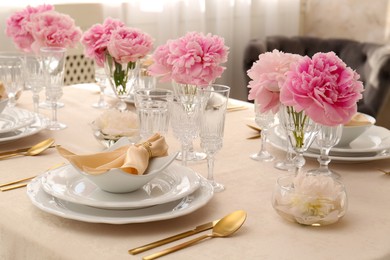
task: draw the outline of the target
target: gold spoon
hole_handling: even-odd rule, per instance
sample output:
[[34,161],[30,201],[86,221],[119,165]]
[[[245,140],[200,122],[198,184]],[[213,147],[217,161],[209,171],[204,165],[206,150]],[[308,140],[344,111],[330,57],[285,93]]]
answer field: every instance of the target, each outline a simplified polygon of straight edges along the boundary
[[49,138],[33,146],[26,151],[25,152],[21,152],[17,150],[14,152],[6,155],[0,156],[0,159],[4,159],[9,158],[20,155],[29,156],[33,156],[37,155],[41,153],[47,149],[55,142],[53,138]]
[[203,235],[196,238],[170,248],[168,248],[160,252],[155,253],[150,255],[143,258],[143,260],[151,260],[168,254],[179,250],[192,245],[202,240],[207,238],[226,237],[236,232],[242,225],[246,219],[246,212],[242,210],[238,210],[231,213],[224,217],[220,220],[218,222],[214,227],[212,233]]

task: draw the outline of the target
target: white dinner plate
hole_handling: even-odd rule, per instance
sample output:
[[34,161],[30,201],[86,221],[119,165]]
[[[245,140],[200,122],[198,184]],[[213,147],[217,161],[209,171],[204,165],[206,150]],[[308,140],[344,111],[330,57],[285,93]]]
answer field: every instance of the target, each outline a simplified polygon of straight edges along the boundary
[[[341,162],[362,162],[378,160],[385,159],[389,159],[390,157],[390,152],[386,151],[388,152],[375,152],[367,153],[366,156],[350,156],[352,155],[345,156],[341,156],[329,155],[332,160],[332,161]],[[274,127],[269,133],[268,140],[272,146],[280,150],[286,151],[287,146],[286,141],[287,140],[282,138],[276,133],[275,132]],[[313,158],[318,158],[319,154],[318,153],[314,153],[310,151],[308,151],[304,153],[305,158],[306,157]]]
[[64,201],[50,195],[43,190],[41,183],[41,175],[31,181],[27,186],[27,195],[35,206],[46,212],[65,218],[81,221],[95,223],[121,224],[138,223],[150,222],[175,218],[186,215],[202,207],[208,203],[213,196],[213,188],[206,180],[202,180],[199,188],[193,193],[181,199],[167,203],[145,208],[138,209],[114,210],[91,207]]
[[101,208],[116,209],[131,209],[151,206],[165,203],[180,199],[194,192],[200,185],[200,179],[199,175],[189,168],[180,165],[176,163],[172,163],[169,167],[141,188],[133,192],[127,193],[114,193],[106,192],[100,189],[92,182],[77,172],[72,165],[67,165],[45,172],[42,176],[42,188],[49,194],[62,200],[74,203]]
[[45,117],[39,116],[35,116],[35,121],[31,124],[25,127],[20,128],[10,132],[2,133],[0,135],[0,143],[2,142],[6,142],[20,139],[37,133],[46,128],[46,124],[47,120]]
[[[342,147],[332,147],[331,151],[331,155],[344,156],[363,156],[384,151],[390,149],[390,131],[383,127],[374,125],[371,127],[360,136],[349,144],[348,146]],[[319,153],[319,147],[314,141],[309,150],[314,153]]]
[[4,133],[13,131],[23,127],[25,127],[31,124],[35,121],[36,115],[36,114],[27,110],[18,108],[16,107],[7,107],[0,115],[0,133]]

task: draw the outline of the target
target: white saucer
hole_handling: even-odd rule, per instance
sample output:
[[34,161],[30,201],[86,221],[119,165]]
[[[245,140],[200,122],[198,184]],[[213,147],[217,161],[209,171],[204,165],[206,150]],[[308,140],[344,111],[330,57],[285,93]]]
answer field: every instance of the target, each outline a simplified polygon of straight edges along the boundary
[[27,110],[14,107],[11,108],[7,107],[0,115],[0,133],[5,133],[13,131],[23,127],[25,127],[31,124],[35,121],[36,115],[35,117],[36,114]]
[[47,120],[45,117],[39,116],[35,116],[35,121],[31,124],[25,127],[19,128],[13,131],[8,132],[0,134],[0,143],[2,142],[6,142],[20,139],[37,133],[46,128],[46,124]]
[[[331,154],[341,156],[364,156],[368,154],[376,153],[380,152],[384,150],[390,149],[390,131],[383,127],[374,125],[347,146],[341,147],[334,146],[331,150]],[[319,147],[314,141],[309,150],[314,153],[319,153]]]
[[151,206],[165,203],[180,199],[194,192],[200,185],[200,179],[199,175],[189,168],[180,165],[173,162],[170,166],[140,189],[129,193],[112,193],[106,192],[100,189],[92,182],[77,172],[72,165],[66,165],[44,173],[41,178],[42,182],[42,188],[49,194],[57,198],[74,203],[101,208],[114,209],[131,209]]
[[[366,155],[362,156],[350,156],[353,154],[346,156],[335,156],[331,154],[330,157],[332,161],[343,162],[362,162],[378,160],[385,159],[389,159],[390,157],[390,152],[376,152],[366,153]],[[275,128],[274,128],[269,131],[268,140],[272,146],[280,150],[285,151],[286,151],[287,145],[286,143],[286,139],[282,139],[276,132],[275,134]],[[308,150],[308,151],[304,153],[305,158],[306,157],[312,158],[316,158],[320,157],[318,153],[314,153]]]
[[46,212],[65,218],[87,222],[96,223],[121,224],[150,222],[174,218],[186,215],[206,205],[211,199],[213,195],[213,187],[205,180],[201,180],[201,186],[193,193],[179,200],[146,208],[127,210],[117,210],[103,209],[81,205],[61,200],[46,193],[41,186],[41,176],[38,176],[27,185],[27,194],[35,206]]

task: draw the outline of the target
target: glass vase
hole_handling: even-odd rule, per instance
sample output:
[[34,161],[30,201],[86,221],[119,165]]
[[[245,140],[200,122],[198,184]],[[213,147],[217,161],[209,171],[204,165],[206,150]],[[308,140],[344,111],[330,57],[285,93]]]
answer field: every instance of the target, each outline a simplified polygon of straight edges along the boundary
[[305,160],[303,154],[310,146],[318,133],[319,129],[319,125],[306,115],[304,111],[296,111],[294,107],[282,105],[281,108],[280,119],[286,131],[288,139],[292,147],[296,154],[294,159],[295,171],[297,174],[305,164]]
[[106,53],[104,65],[105,71],[109,81],[114,93],[119,100],[119,103],[117,104],[117,108],[119,111],[123,111],[127,110],[127,106],[124,99],[131,97],[134,93],[138,81],[139,71],[139,61],[124,63],[120,63],[116,61],[113,57]]

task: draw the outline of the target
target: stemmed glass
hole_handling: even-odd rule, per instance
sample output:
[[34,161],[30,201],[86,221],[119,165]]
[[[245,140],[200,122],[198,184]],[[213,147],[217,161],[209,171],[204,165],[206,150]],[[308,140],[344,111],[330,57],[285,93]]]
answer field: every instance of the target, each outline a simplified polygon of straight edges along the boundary
[[23,67],[23,58],[20,56],[0,55],[0,79],[4,85],[6,90],[8,94],[9,101],[7,105],[9,107],[14,107],[16,104],[16,97],[17,93],[23,89],[24,82]]
[[42,57],[45,82],[46,95],[46,99],[51,103],[52,117],[51,121],[47,124],[47,129],[52,130],[60,130],[68,127],[64,124],[59,122],[57,118],[57,102],[63,94],[62,90],[64,79],[64,69],[66,54],[66,48],[58,47],[42,47],[40,50]]
[[187,166],[188,153],[190,152],[190,148],[192,148],[192,141],[198,136],[199,130],[199,116],[200,102],[195,103],[188,112],[188,106],[178,99],[174,99],[172,103],[171,112],[171,124],[174,136],[181,142],[181,157],[182,165]]
[[320,156],[318,157],[318,161],[320,165],[318,169],[310,170],[309,173],[312,174],[321,174],[330,175],[333,177],[339,177],[339,175],[330,170],[328,166],[331,160],[329,156],[329,153],[332,147],[336,145],[340,140],[342,133],[342,125],[340,124],[335,126],[331,126],[321,125],[319,132],[316,138],[316,142],[320,149]]
[[294,151],[292,147],[291,143],[288,139],[286,129],[285,129],[283,124],[279,124],[278,126],[275,126],[282,131],[282,133],[286,138],[286,155],[284,159],[285,160],[277,161],[274,166],[277,169],[287,171],[292,171],[295,169],[294,158]]
[[255,109],[255,121],[257,125],[261,128],[261,147],[259,152],[251,155],[250,158],[257,161],[270,161],[274,160],[274,156],[269,153],[266,149],[267,136],[269,129],[273,127],[275,123],[275,116],[271,110],[265,112],[261,112],[259,103],[256,100],[254,105]]
[[108,82],[107,76],[104,70],[104,68],[101,68],[95,67],[95,79],[96,83],[99,87],[100,90],[99,95],[99,100],[95,103],[92,104],[92,107],[100,109],[104,109],[109,107],[109,105],[105,100],[104,96],[105,96],[104,92]]
[[25,60],[25,72],[26,84],[29,89],[31,89],[33,96],[34,113],[39,114],[39,94],[43,88],[44,84],[45,84],[43,67],[42,60],[41,56],[37,55],[26,55]]
[[305,163],[305,158],[304,160],[303,154],[310,146],[318,133],[319,125],[313,121],[306,115],[304,111],[297,112],[294,108],[290,106],[286,106],[282,105],[281,108],[280,119],[286,130],[289,142],[291,143],[292,147],[296,153],[294,160],[295,168],[295,172],[298,173]]
[[200,117],[200,136],[201,146],[207,155],[208,170],[208,174],[207,178],[214,188],[214,192],[220,192],[225,189],[223,184],[215,182],[213,175],[214,175],[214,155],[223,147],[223,142],[225,119],[226,110],[230,91],[230,87],[222,85],[213,84],[210,88],[201,89],[200,94],[203,100],[202,103]]

